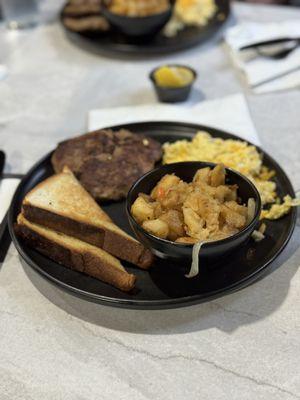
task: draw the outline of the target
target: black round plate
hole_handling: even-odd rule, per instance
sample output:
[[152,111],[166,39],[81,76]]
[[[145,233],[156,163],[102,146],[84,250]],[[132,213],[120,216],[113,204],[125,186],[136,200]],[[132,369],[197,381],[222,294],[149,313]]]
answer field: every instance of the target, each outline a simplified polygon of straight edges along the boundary
[[[123,35],[112,30],[106,33],[96,33],[91,31],[87,31],[83,33],[77,33],[65,28],[68,37],[75,43],[90,51],[104,53],[144,56],[149,55],[166,54],[186,49],[205,41],[218,31],[227,19],[230,13],[230,4],[229,0],[216,0],[218,10],[214,17],[210,20],[206,26],[202,27],[187,27],[181,31],[175,36],[170,38],[166,37],[162,34],[158,34],[153,40],[147,43],[135,43],[131,42]],[[63,9],[61,15],[61,23],[62,21]]]
[[[119,307],[147,309],[172,308],[203,302],[229,293],[245,287],[263,275],[267,268],[283,249],[289,240],[295,226],[297,213],[295,209],[279,220],[267,222],[266,238],[262,242],[256,243],[252,240],[228,257],[213,263],[209,262],[201,266],[201,271],[198,277],[191,279],[185,278],[181,269],[187,266],[175,266],[167,261],[157,260],[152,268],[148,271],[144,271],[124,263],[128,271],[136,274],[137,278],[136,290],[130,294],[122,292],[93,278],[59,265],[27,246],[14,233],[13,226],[20,211],[22,201],[26,193],[38,183],[53,174],[50,158],[51,152],[35,165],[22,180],[14,196],[9,212],[8,222],[11,236],[18,251],[25,262],[45,278],[67,291],[91,301]],[[223,131],[199,125],[182,123],[162,122],[147,122],[125,125],[121,126],[137,133],[142,133],[156,139],[162,143],[182,139],[189,139],[199,130],[205,130],[215,137],[239,139],[237,137]],[[295,196],[291,183],[282,169],[271,157],[259,149],[263,156],[265,165],[276,171],[275,179],[280,197],[288,194]],[[104,209],[120,227],[132,234],[126,215],[125,201],[103,205]]]

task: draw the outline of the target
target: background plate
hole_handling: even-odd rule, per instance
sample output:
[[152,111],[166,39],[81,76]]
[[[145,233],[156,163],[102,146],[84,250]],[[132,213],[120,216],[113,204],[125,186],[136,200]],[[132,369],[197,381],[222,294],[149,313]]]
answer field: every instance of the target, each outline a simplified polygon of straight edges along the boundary
[[[44,277],[67,291],[83,297],[88,300],[119,307],[148,309],[169,308],[182,306],[206,301],[245,287],[260,277],[271,263],[283,249],[289,240],[295,226],[297,212],[295,207],[290,213],[279,220],[267,222],[266,239],[259,243],[249,242],[228,257],[221,260],[217,263],[202,264],[199,276],[193,279],[186,279],[183,275],[183,266],[175,266],[167,261],[157,260],[149,272],[143,271],[124,263],[126,268],[137,275],[137,286],[135,292],[130,294],[124,293],[102,282],[61,266],[28,247],[14,234],[13,225],[20,210],[22,200],[27,192],[32,189],[35,185],[53,173],[50,160],[51,152],[35,165],[23,179],[15,194],[9,213],[9,229],[16,247],[24,261]],[[220,130],[194,124],[163,122],[146,122],[121,126],[137,133],[143,133],[156,139],[162,143],[185,138],[189,139],[199,130],[206,130],[216,137],[238,139],[237,137]],[[265,165],[276,171],[275,179],[280,197],[289,194],[294,197],[292,185],[282,169],[271,157],[259,150],[263,153]],[[121,228],[132,234],[125,211],[125,201],[103,205],[104,209]]]
[[[65,28],[68,38],[88,51],[118,54],[135,55],[139,56],[163,54],[171,53],[192,47],[208,39],[220,29],[228,18],[230,11],[230,5],[229,0],[216,0],[218,10],[216,14],[205,27],[188,27],[179,32],[175,37],[168,38],[161,34],[157,35],[154,40],[146,44],[137,44],[129,43],[125,36],[111,31],[107,33],[97,33],[89,31],[82,33],[77,33]],[[62,20],[62,12],[61,17]]]

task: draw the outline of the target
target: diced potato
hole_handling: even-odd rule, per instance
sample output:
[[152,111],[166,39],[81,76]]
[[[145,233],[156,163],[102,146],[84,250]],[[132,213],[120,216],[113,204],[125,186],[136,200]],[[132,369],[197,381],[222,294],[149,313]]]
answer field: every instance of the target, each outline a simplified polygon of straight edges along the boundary
[[183,210],[184,222],[186,226],[186,231],[190,237],[198,237],[204,226],[205,222],[202,218],[200,218],[198,214],[190,208],[188,208],[184,207]]
[[210,173],[210,182],[211,186],[215,187],[226,184],[225,183],[225,168],[223,164],[219,164],[215,166],[215,167]]
[[193,182],[198,183],[202,182],[203,183],[209,184],[210,182],[210,171],[211,171],[209,167],[205,167],[207,168],[202,168],[197,171],[195,175],[194,174]]
[[131,208],[131,212],[134,217],[138,223],[141,223],[147,220],[153,219],[154,217],[154,210],[150,203],[147,203],[145,199],[142,197],[138,197],[133,204]]
[[224,185],[222,185],[215,188],[215,195],[214,197],[221,203],[222,203],[226,200],[230,200],[235,196],[235,192],[229,187]]
[[238,186],[236,185],[230,185],[226,186],[230,189],[230,192],[227,193],[225,197],[225,200],[228,201],[233,201],[237,202],[237,194]]
[[241,228],[245,226],[246,222],[246,217],[243,216],[224,205],[222,205],[221,208],[221,214],[227,224],[233,227],[237,228]]
[[162,207],[166,209],[175,209],[180,210],[188,194],[189,189],[188,184],[183,182],[179,182],[177,185],[169,189],[166,193],[160,200]]
[[177,241],[174,242],[178,243],[193,244],[194,244],[198,242],[199,240],[195,238],[189,237],[181,237],[175,240]]
[[184,203],[184,207],[189,208],[190,208],[197,213],[198,211],[198,206],[199,192],[194,192],[190,194],[189,194],[186,199]]
[[237,233],[238,233],[239,230],[229,225],[224,225],[221,229],[215,232],[212,232],[210,236],[210,239],[215,240],[221,240],[225,238],[229,237]]
[[138,196],[142,198],[148,203],[154,202],[153,201],[150,195],[143,193],[139,193],[139,194]]
[[185,233],[183,223],[183,217],[182,213],[176,210],[170,210],[160,216],[160,219],[164,221],[168,224],[169,230],[169,237],[171,240],[175,240],[179,237],[184,235]]
[[165,239],[167,238],[169,233],[169,229],[168,224],[160,219],[153,219],[155,220],[151,220],[145,221],[143,222],[142,227],[148,232],[158,237]]
[[154,202],[150,205],[153,207],[154,213],[154,218],[159,218],[163,212],[163,211],[161,203],[156,201],[157,202]]
[[228,201],[223,204],[232,210],[232,211],[236,212],[241,215],[245,217],[247,217],[247,207],[238,204],[234,201]]
[[205,195],[212,197],[215,197],[216,189],[218,188],[212,187],[208,184],[199,181],[197,184],[197,186],[195,192],[200,194]]
[[180,194],[178,191],[171,189],[170,189],[164,197],[162,197],[160,201],[163,208],[168,209],[176,209],[181,207],[180,200]]
[[174,186],[178,184],[180,182],[180,178],[173,174],[168,174],[164,176],[161,179],[152,191],[151,193],[151,197],[156,200],[156,199],[160,199],[164,197],[169,189]]
[[217,211],[209,213],[206,218],[206,227],[210,234],[219,230],[219,208]]

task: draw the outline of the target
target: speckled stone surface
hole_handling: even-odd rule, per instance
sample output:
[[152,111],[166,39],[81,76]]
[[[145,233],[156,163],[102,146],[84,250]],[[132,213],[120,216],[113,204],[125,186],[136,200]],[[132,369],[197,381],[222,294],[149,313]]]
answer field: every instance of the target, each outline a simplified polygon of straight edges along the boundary
[[[139,399],[172,400],[176,399],[249,400],[258,399],[287,400],[300,398],[300,285],[299,260],[300,226],[297,226],[293,238],[274,266],[274,272],[247,289],[210,303],[177,310],[144,312],[114,309],[89,303],[66,294],[43,280],[30,269],[22,267],[15,249],[11,246],[8,256],[0,268],[0,400],[84,400]],[[244,90],[255,125],[265,148],[279,161],[288,173],[295,187],[300,189],[300,116],[300,90],[257,96],[249,94],[232,66],[224,47],[214,39],[203,46],[167,57],[131,61],[111,59],[87,53],[67,41],[63,31],[54,18],[61,2],[56,0],[42,2],[42,16],[44,24],[33,30],[21,32],[7,32],[0,24],[0,63],[7,64],[9,76],[0,82],[0,148],[4,148],[8,157],[7,172],[24,172],[58,141],[85,130],[87,111],[94,108],[154,102],[154,95],[146,77],[153,66],[166,61],[183,62],[192,65],[200,75],[196,87],[209,100]],[[234,6],[235,19],[242,20],[272,21],[300,16],[300,10],[239,4]],[[200,97],[196,90],[193,101]]]

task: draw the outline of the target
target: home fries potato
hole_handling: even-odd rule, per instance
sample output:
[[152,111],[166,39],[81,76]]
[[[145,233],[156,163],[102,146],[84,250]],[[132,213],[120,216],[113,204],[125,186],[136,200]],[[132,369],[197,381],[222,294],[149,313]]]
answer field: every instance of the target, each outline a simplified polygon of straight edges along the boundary
[[167,174],[158,182],[149,195],[141,193],[132,205],[131,212],[138,223],[148,232],[160,238],[167,239],[180,243],[194,244],[200,241],[211,241],[223,239],[237,233],[247,225],[254,217],[255,205],[253,198],[251,208],[239,203],[237,194],[238,186],[225,184],[225,165],[219,164],[213,170],[208,167],[199,169],[194,176],[193,181],[189,183],[185,182],[174,174]]

